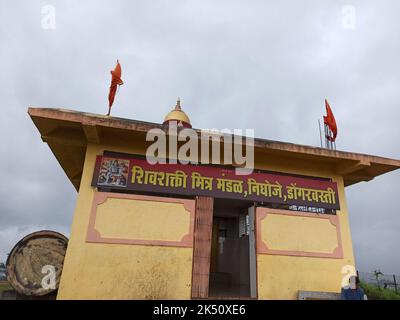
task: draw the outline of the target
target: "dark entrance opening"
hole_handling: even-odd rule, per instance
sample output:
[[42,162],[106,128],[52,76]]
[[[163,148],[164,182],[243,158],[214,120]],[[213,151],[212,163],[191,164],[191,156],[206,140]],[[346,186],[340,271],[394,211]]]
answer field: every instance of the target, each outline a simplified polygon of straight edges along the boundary
[[254,229],[251,225],[254,221],[249,213],[253,203],[249,202],[227,199],[214,199],[213,218],[211,249],[211,259],[209,283],[209,297],[236,297],[241,298],[250,297],[254,297],[254,289],[252,290],[251,286],[255,280],[255,261],[250,262],[251,259],[255,260],[255,255],[254,236],[252,237]]

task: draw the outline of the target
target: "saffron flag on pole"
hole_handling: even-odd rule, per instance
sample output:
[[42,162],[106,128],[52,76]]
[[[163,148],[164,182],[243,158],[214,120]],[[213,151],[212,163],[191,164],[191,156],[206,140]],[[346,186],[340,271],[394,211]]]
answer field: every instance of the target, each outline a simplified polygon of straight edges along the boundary
[[106,115],[110,115],[111,108],[113,104],[117,89],[118,86],[123,84],[123,82],[121,78],[121,66],[118,60],[117,59],[117,64],[114,70],[110,71],[112,78],[111,77],[111,82],[108,99],[109,101],[109,107],[108,114]]
[[328,127],[332,134],[333,135],[328,134],[327,137],[328,140],[334,142],[337,136],[337,127],[336,123],[335,118],[329,104],[327,100],[325,98],[325,102],[326,110],[327,115],[323,117],[325,125]]

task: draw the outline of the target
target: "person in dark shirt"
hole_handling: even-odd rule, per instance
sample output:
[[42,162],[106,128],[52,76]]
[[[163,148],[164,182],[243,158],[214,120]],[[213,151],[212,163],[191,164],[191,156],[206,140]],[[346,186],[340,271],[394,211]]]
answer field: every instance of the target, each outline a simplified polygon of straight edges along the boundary
[[353,276],[351,276],[349,280],[350,284],[348,288],[342,288],[341,297],[342,300],[365,300],[365,295],[364,291],[360,286],[360,282],[359,277]]

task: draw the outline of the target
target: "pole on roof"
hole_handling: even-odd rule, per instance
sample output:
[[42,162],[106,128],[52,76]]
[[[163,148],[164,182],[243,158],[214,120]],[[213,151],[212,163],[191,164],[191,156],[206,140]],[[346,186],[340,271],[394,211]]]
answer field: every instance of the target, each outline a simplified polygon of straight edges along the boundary
[[325,146],[328,150],[329,148],[329,142],[327,137],[328,135],[327,127],[325,123],[324,122],[324,126],[325,142]]
[[321,149],[323,147],[322,138],[321,128],[320,119],[318,119],[319,131],[320,135],[320,139]]

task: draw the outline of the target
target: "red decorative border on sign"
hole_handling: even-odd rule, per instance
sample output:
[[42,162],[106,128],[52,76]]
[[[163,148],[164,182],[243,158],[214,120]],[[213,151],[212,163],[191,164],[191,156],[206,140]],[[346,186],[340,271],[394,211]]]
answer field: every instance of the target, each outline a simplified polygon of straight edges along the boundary
[[237,175],[235,167],[228,167],[172,163],[160,163],[152,164],[142,157],[131,155],[119,155],[112,156],[105,152],[106,156],[97,156],[96,163],[91,185],[105,192],[121,190],[123,193],[127,190],[135,192],[167,193],[179,196],[185,195],[190,196],[203,196],[250,201],[274,203],[284,205],[306,206],[316,208],[322,208],[330,210],[340,210],[337,183],[326,178],[302,176],[283,173],[261,171],[257,170],[248,175]]
[[[98,243],[117,244],[146,245],[162,246],[181,247],[193,247],[194,220],[195,214],[195,200],[149,196],[128,194],[103,192],[95,192],[87,231],[86,242]],[[156,202],[177,203],[181,203],[190,215],[190,223],[188,233],[182,237],[180,241],[159,240],[127,239],[102,237],[98,230],[95,229],[95,224],[97,211],[97,207],[107,201],[108,198],[119,199],[126,199],[146,201]]]
[[[262,207],[256,207],[256,228],[257,254],[283,255],[288,256],[313,257],[343,259],[343,252],[339,219],[338,215],[328,215],[324,214],[316,215],[315,213],[295,212],[284,210],[273,209]],[[294,216],[301,217],[307,217],[317,219],[325,219],[329,220],[332,225],[336,227],[337,240],[338,246],[334,249],[332,253],[311,252],[305,251],[278,250],[270,249],[262,239],[261,234],[261,223],[263,219],[265,219],[268,214],[274,214]]]

